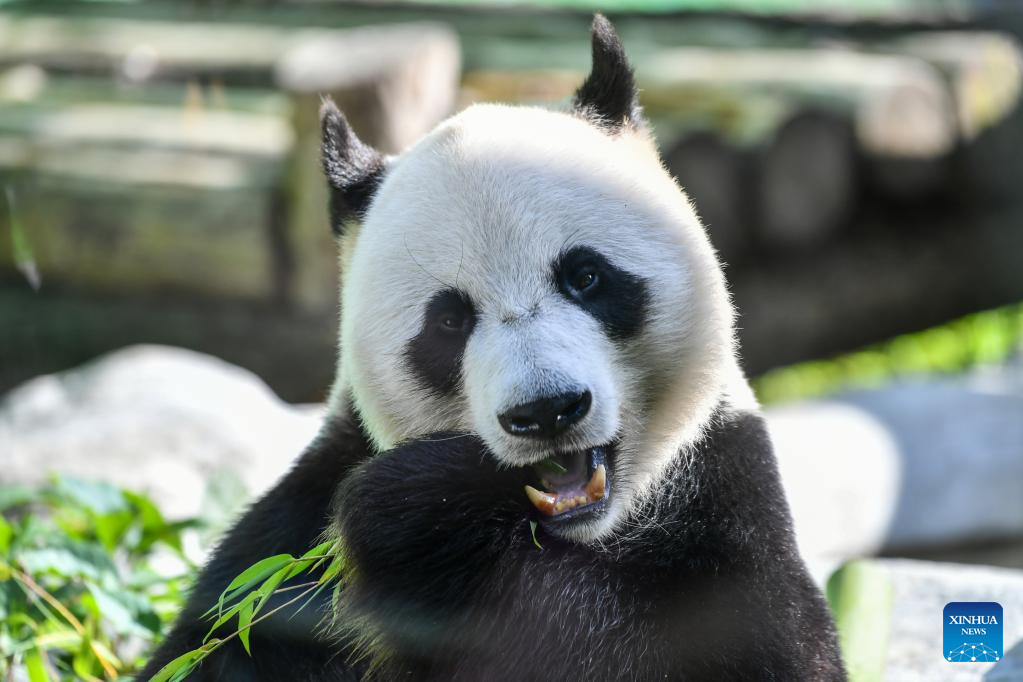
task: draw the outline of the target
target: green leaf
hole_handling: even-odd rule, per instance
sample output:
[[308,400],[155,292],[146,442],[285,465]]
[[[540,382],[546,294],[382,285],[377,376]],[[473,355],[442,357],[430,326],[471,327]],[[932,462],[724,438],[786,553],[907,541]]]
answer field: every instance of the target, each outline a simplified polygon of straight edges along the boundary
[[124,537],[126,532],[132,524],[133,520],[132,514],[126,510],[117,512],[95,515],[92,520],[92,524],[97,537],[105,548],[112,552],[124,543]]
[[554,459],[547,459],[540,462],[539,466],[553,473],[559,474],[563,474],[567,472],[566,468]]
[[192,672],[206,655],[203,649],[188,652],[174,659],[161,668],[148,682],[170,682],[182,679]]
[[30,682],[50,682],[50,678],[42,654],[39,649],[31,649],[25,655],[25,667]]
[[110,624],[118,634],[127,635],[137,635],[146,637],[152,634],[150,630],[140,625],[138,621],[138,613],[125,603],[121,596],[111,593],[93,583],[89,582],[87,586],[89,593],[95,601],[99,616]]
[[254,606],[252,602],[248,602],[243,608],[239,610],[238,619],[238,628],[239,638],[243,645],[247,653],[251,656],[250,644],[249,640],[251,631],[251,626],[254,613]]
[[223,592],[218,602],[218,607],[222,608],[224,603],[230,601],[240,593],[265,580],[283,567],[290,565],[295,559],[291,554],[279,554],[261,560],[251,566],[236,577]]
[[320,561],[315,559],[306,559],[302,560],[298,560],[287,568],[284,575],[284,580],[288,580],[305,572],[312,566]]
[[72,651],[76,649],[81,645],[82,637],[72,629],[68,628],[69,629],[59,630],[42,634],[32,639],[30,643],[41,650],[62,649],[68,651]]
[[332,555],[337,543],[333,540],[327,540],[313,547],[300,557],[302,559],[317,558]]
[[0,554],[6,554],[10,547],[11,541],[14,536],[14,530],[4,517],[0,516]]
[[329,560],[335,555],[337,542],[333,540],[328,540],[313,547],[300,557],[291,567],[286,575],[285,580],[290,579],[310,569],[310,567],[317,567]]
[[249,592],[242,600],[221,612],[212,625],[204,639],[209,641],[214,632],[237,615],[241,609],[255,602],[259,595],[254,592]]
[[99,579],[100,572],[94,564],[82,559],[68,549],[56,547],[26,550],[17,554],[19,562],[26,572],[34,575],[51,574],[67,577],[85,577]]
[[59,477],[56,482],[55,489],[56,493],[98,514],[108,514],[116,512],[130,512],[130,507],[128,502],[120,490],[111,484],[100,481],[89,481],[73,477]]
[[869,561],[852,561],[839,568],[828,580],[826,593],[836,621],[840,644],[851,682],[880,682],[884,676],[885,659],[889,640],[894,590],[889,576],[885,569]]
[[[133,619],[132,632],[140,636],[147,637],[160,633],[162,629],[160,618],[154,609],[154,601],[158,598],[156,594],[137,591],[126,585],[130,589],[113,590],[106,586],[102,587],[103,592],[130,612]],[[168,584],[167,578],[157,586],[162,588]]]
[[257,599],[255,603],[255,612],[259,612],[280,585],[288,576],[292,567],[288,566],[276,572],[261,585],[255,592]]
[[95,677],[94,673],[98,665],[95,655],[90,646],[90,638],[84,637],[79,647],[72,657],[72,668],[77,675],[82,679],[87,679]]
[[533,543],[538,549],[542,550],[543,548],[537,539],[536,532],[538,524],[536,520],[531,520],[529,523]]
[[162,543],[170,547],[180,554],[183,550],[181,543],[181,531],[187,528],[192,528],[198,524],[194,521],[168,523],[158,508],[151,499],[143,495],[125,490],[124,495],[134,509],[132,515],[141,526],[142,534],[134,550],[139,553],[147,553],[155,543]]
[[336,553],[331,560],[328,566],[318,580],[319,583],[326,584],[338,577],[344,570],[346,562],[343,555],[336,549]]
[[95,543],[76,542],[65,537],[58,537],[51,540],[51,546],[23,550],[17,553],[17,559],[27,572],[33,574],[41,574],[45,573],[67,577],[78,577],[92,579],[98,581],[105,575],[116,578],[119,574],[111,556]]
[[22,506],[34,500],[37,495],[36,491],[27,486],[12,484],[5,484],[0,487],[0,511],[4,511],[13,507]]
[[164,528],[168,525],[163,515],[153,501],[145,495],[130,491],[123,491],[124,498],[135,508],[136,515],[145,529],[160,529]]

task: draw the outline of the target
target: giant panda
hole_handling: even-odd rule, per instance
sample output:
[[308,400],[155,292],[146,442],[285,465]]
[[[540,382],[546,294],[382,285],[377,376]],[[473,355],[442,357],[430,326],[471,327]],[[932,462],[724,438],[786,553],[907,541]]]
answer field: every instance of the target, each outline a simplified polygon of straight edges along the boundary
[[292,606],[253,629],[250,657],[235,640],[205,661],[191,677],[203,680],[433,680],[440,681],[569,680],[844,680],[831,617],[798,552],[764,421],[737,361],[733,308],[720,266],[693,207],[661,162],[639,108],[633,74],[612,25],[597,15],[592,32],[593,68],[566,111],[478,104],[452,117],[399,156],[387,158],[359,140],[330,100],[322,106],[323,158],[341,256],[340,361],[323,430],[286,476],[245,514],[214,551],[174,629],[139,678],[146,679],[172,658],[198,646],[209,627],[202,616],[233,577],[264,556],[303,552],[325,534],[340,537],[348,563],[339,601],[324,599],[301,611]]

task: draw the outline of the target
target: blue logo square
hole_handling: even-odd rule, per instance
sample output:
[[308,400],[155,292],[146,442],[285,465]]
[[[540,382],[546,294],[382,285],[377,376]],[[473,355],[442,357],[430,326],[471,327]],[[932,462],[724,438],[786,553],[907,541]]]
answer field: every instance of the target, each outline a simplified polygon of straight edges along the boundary
[[1001,605],[995,602],[950,602],[944,608],[943,641],[944,657],[947,662],[970,663],[996,662],[1001,659],[1003,642],[1003,610]]

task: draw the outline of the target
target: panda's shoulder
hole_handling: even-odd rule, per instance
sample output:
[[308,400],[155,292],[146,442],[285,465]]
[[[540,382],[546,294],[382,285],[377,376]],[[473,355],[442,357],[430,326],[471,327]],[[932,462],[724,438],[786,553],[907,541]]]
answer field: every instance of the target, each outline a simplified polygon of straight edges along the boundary
[[744,545],[752,539],[756,542],[779,542],[785,545],[792,544],[792,527],[766,421],[759,409],[737,408],[722,403],[709,421],[701,438],[680,453],[678,460],[659,494],[662,500],[670,500],[666,510],[680,526],[704,528],[704,532],[684,535],[690,541],[705,542],[708,533],[715,536],[714,543],[723,547]]
[[705,424],[701,436],[679,453],[681,464],[698,472],[717,472],[726,477],[738,477],[740,469],[773,467],[774,463],[772,444],[764,415],[757,406],[743,405],[738,406],[726,400],[720,403]]

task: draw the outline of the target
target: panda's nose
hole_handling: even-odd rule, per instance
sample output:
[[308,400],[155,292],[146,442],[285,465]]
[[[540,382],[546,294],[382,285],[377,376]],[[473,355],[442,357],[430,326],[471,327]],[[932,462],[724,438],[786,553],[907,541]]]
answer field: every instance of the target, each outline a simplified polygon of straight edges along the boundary
[[542,439],[554,438],[585,417],[590,410],[592,399],[590,390],[579,392],[570,392],[543,398],[515,406],[497,416],[504,431],[514,436]]

